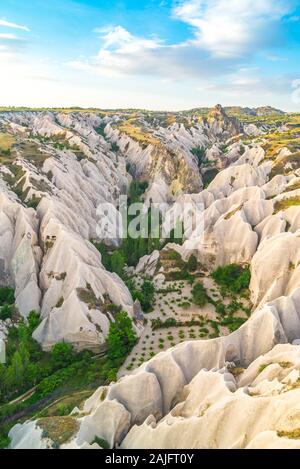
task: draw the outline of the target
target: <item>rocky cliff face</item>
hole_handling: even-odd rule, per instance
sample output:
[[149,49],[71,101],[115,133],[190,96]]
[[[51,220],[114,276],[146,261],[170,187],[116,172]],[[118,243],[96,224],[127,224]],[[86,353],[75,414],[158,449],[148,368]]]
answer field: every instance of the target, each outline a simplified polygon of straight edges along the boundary
[[[39,113],[29,112],[0,114],[2,130],[14,138],[11,155],[1,156],[0,177],[0,268],[0,283],[15,285],[17,306],[24,317],[33,309],[40,310],[44,319],[33,335],[46,349],[62,339],[71,342],[79,348],[95,348],[105,341],[111,317],[102,309],[106,296],[132,314],[133,301],[127,288],[118,276],[106,271],[101,262],[101,257],[90,241],[105,239],[95,228],[96,207],[102,202],[108,202],[114,210],[118,210],[118,195],[125,194],[132,177],[147,181],[149,185],[145,199],[168,202],[170,212],[175,202],[189,202],[196,209],[200,202],[204,208],[204,236],[196,229],[185,233],[182,245],[175,248],[184,261],[194,254],[204,271],[234,263],[251,266],[250,294],[253,307],[250,319],[231,335],[208,340],[186,341],[159,354],[117,382],[98,389],[77,415],[68,417],[74,422],[74,434],[64,448],[95,447],[95,436],[104,440],[112,447],[138,448],[298,448],[300,423],[298,410],[300,373],[299,343],[300,335],[300,295],[299,258],[300,202],[299,134],[282,127],[282,123],[258,121],[249,133],[249,122],[230,117],[218,106],[201,119],[180,114],[175,116],[116,113]],[[10,434],[13,448],[51,446],[51,441],[43,437],[39,420],[14,427]],[[148,276],[156,277],[160,253],[156,252],[149,258],[144,258],[137,269],[148,269]],[[275,127],[282,138],[269,133]],[[93,307],[84,298],[94,298]]]

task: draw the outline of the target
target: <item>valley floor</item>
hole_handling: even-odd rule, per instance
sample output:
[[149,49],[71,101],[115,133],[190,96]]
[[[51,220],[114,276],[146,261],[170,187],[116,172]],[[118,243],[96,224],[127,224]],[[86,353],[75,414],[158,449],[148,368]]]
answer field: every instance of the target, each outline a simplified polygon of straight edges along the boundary
[[[251,304],[249,300],[239,297],[238,304],[243,305],[248,314],[240,308],[237,308],[232,317],[232,321],[230,324],[234,327],[230,332],[229,325],[222,324],[222,315],[218,314],[214,305],[208,302],[205,306],[201,307],[193,304],[192,290],[192,286],[187,280],[175,281],[169,281],[165,280],[158,291],[156,288],[154,304],[154,311],[145,315],[147,323],[138,342],[126,359],[119,371],[118,376],[119,377],[129,374],[144,362],[150,359],[157,354],[187,340],[211,339],[216,337],[228,335],[234,328],[235,320],[238,326],[247,320],[250,313]],[[232,296],[223,297],[220,291],[220,287],[216,283],[209,275],[199,279],[214,302],[222,302],[227,308],[232,302]],[[163,327],[155,329],[152,323],[154,319],[160,319],[163,323],[168,318],[174,318],[180,325]],[[141,277],[136,277],[136,284],[140,285],[143,280]],[[196,323],[184,324],[191,321]]]

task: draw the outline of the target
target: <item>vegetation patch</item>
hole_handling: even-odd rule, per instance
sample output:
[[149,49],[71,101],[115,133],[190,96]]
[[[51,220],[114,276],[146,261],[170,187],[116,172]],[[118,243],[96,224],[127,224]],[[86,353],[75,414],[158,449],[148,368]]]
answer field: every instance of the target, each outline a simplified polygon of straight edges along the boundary
[[227,213],[224,217],[225,220],[229,220],[231,218],[239,211],[243,208],[243,204],[242,204],[235,209]]
[[9,287],[4,287],[0,288],[0,320],[2,320],[11,319],[15,311],[15,307],[14,302],[15,302],[14,295],[14,289]]
[[297,428],[291,431],[277,431],[277,433],[278,437],[292,439],[300,439],[300,428]]
[[293,366],[294,366],[294,364],[290,362],[286,361],[282,361],[278,363],[280,364],[279,365],[283,368],[285,369],[290,368]]
[[108,350],[108,357],[113,360],[122,358],[127,356],[134,346],[136,342],[137,338],[136,334],[133,328],[132,321],[128,316],[126,312],[121,312],[116,315],[115,321],[110,323],[109,333],[107,338]]
[[240,367],[230,368],[230,373],[236,378],[240,376],[245,370],[244,368]]
[[266,369],[270,364],[271,366],[271,363],[265,364],[266,363],[262,364],[261,364],[258,369],[259,374],[260,373]]
[[119,126],[119,131],[126,134],[127,135],[132,139],[138,142],[142,147],[144,149],[149,145],[154,145],[152,146],[160,145],[160,141],[151,134],[143,130],[140,126],[136,125],[134,118],[129,120],[121,122],[123,123]]
[[197,158],[198,166],[201,167],[201,165],[206,164],[207,164],[208,161],[205,158],[206,153],[206,149],[204,147],[198,146],[193,148],[192,147],[191,153]]
[[274,205],[274,213],[278,213],[279,211],[288,209],[289,207],[296,206],[300,205],[300,196],[296,196],[292,197],[276,201]]
[[77,294],[79,299],[86,304],[87,304],[89,309],[100,309],[103,304],[101,300],[97,298],[90,284],[86,284],[86,288],[77,288]]
[[229,330],[231,333],[235,331],[241,327],[247,320],[249,318],[239,317],[228,316],[224,318],[220,323],[221,326],[226,326]]
[[245,267],[235,264],[231,264],[226,266],[217,268],[212,274],[212,276],[216,283],[221,286],[221,291],[226,294],[228,291],[232,293],[240,293],[244,290],[246,290],[249,288],[250,280],[251,276],[249,266]]
[[213,169],[209,169],[204,172],[203,171],[202,179],[204,187],[206,189],[215,178],[219,172],[219,170],[215,168],[211,168]]
[[110,444],[104,439],[99,437],[95,437],[92,443],[91,444],[97,443],[95,444],[97,444],[103,449],[110,449]]
[[208,301],[208,298],[207,293],[205,288],[201,283],[197,283],[192,289],[192,295],[194,304],[195,304],[198,306],[202,307],[206,305]]
[[20,151],[22,155],[22,159],[23,158],[27,160],[34,164],[36,167],[41,168],[46,160],[51,156],[45,152],[42,151],[37,143],[32,141],[25,141],[20,143],[19,143],[17,147]]
[[59,448],[63,444],[69,442],[79,429],[79,424],[75,418],[67,416],[58,416],[52,417],[41,418],[37,421],[37,425],[43,430],[42,434],[43,438],[50,438],[53,442],[53,448]]
[[0,135],[0,163],[3,164],[7,164],[11,163],[12,159],[12,150],[13,146],[16,142],[14,137],[10,134],[1,132]]

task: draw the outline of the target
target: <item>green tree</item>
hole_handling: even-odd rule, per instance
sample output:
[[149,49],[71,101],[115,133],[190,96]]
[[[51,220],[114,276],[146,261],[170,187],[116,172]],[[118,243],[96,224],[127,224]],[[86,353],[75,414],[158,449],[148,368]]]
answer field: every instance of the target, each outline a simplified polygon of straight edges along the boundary
[[145,312],[149,312],[153,310],[154,298],[155,290],[154,286],[152,282],[148,280],[145,280],[142,285],[141,290],[141,305],[143,309]]
[[2,306],[0,306],[0,320],[4,320],[9,319],[11,318],[13,313],[15,309],[14,305],[12,304],[5,304]]
[[198,264],[197,257],[196,259],[195,255],[191,255],[188,260],[187,265],[187,267],[190,272],[195,272],[197,270]]
[[51,352],[51,361],[55,369],[63,368],[69,365],[73,362],[75,357],[75,353],[72,345],[68,343],[63,342],[55,344]]
[[24,384],[25,378],[24,370],[23,359],[20,352],[16,351],[13,356],[11,361],[11,365],[8,367],[7,374],[7,380],[9,387],[14,389],[16,391],[21,390]]
[[111,270],[121,277],[123,273],[124,265],[125,267],[125,262],[124,257],[122,253],[118,251],[116,251],[112,254],[111,259]]
[[192,154],[197,157],[198,161],[198,165],[201,166],[201,164],[205,163],[205,159],[206,151],[204,147],[198,146],[199,147],[194,147],[191,151]]
[[3,287],[1,288],[0,289],[0,306],[2,306],[6,304],[8,304],[10,305],[14,303],[14,289],[13,289],[9,287]]
[[111,270],[111,262],[110,264],[111,257],[108,252],[108,249],[104,242],[100,242],[98,243],[94,243],[94,245],[101,255],[101,261],[106,270]]
[[28,326],[31,333],[37,328],[41,321],[40,315],[35,311],[31,311],[28,316],[27,321],[28,319]]
[[108,357],[113,360],[121,358],[126,356],[130,352],[134,345],[137,339],[136,334],[133,328],[132,320],[128,316],[126,312],[121,312],[116,315],[115,322],[111,322],[107,341],[108,347]]
[[145,191],[147,190],[148,184],[146,181],[140,181],[134,180],[130,185],[128,192],[129,203],[133,203],[138,202]]
[[218,267],[212,274],[213,279],[224,289],[227,289],[234,293],[239,293],[243,290],[249,288],[249,285],[251,276],[250,272],[249,267],[244,267],[237,264],[230,264],[223,267]]
[[195,304],[201,307],[205,306],[207,303],[207,295],[206,290],[202,284],[198,283],[193,287],[192,292],[192,293],[194,304]]

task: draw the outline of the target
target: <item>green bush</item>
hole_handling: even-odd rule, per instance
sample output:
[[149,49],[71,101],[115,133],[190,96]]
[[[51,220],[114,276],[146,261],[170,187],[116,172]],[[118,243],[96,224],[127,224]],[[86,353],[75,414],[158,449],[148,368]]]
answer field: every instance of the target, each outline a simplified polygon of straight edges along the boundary
[[195,279],[187,270],[181,269],[183,270],[177,271],[171,271],[167,273],[167,278],[169,281],[173,281],[186,280],[191,284],[193,284]]
[[92,444],[95,443],[99,445],[102,449],[110,449],[110,444],[105,440],[99,437],[95,437],[92,443]]
[[128,193],[129,202],[132,203],[139,202],[140,198],[148,188],[148,183],[145,181],[140,181],[134,180],[130,185]]
[[107,341],[108,347],[108,357],[113,360],[114,359],[118,359],[126,356],[131,350],[135,344],[137,339],[136,334],[133,328],[132,321],[128,316],[126,312],[121,312],[116,315],[115,322],[111,322]]
[[219,172],[220,171],[216,168],[212,168],[204,172],[203,176],[202,177],[204,188],[207,188],[209,185],[215,178]]
[[186,301],[187,302],[184,302],[178,305],[184,309],[187,309],[191,307],[191,303]]
[[12,319],[12,315],[15,310],[15,306],[12,304],[13,305],[7,304],[6,304],[0,307],[0,320]]
[[226,312],[226,308],[224,304],[219,302],[219,303],[216,304],[216,310],[217,314],[224,315]]
[[201,166],[201,164],[205,164],[206,160],[205,161],[206,150],[204,147],[198,146],[193,148],[192,147],[191,153],[195,156],[197,157],[198,161],[198,165]]
[[149,312],[153,311],[154,305],[154,298],[155,290],[154,286],[152,282],[148,280],[145,280],[142,285],[140,299],[141,297],[141,305],[142,307],[145,312]]
[[208,300],[207,293],[205,288],[202,284],[198,283],[197,283],[193,288],[191,292],[192,294],[194,304],[198,305],[198,306],[202,307],[206,305]]
[[53,367],[53,369],[57,369],[65,367],[69,365],[76,359],[76,355],[72,345],[68,343],[62,342],[54,345],[51,352],[51,360]]
[[35,311],[31,311],[29,314],[27,319],[28,323],[29,330],[31,333],[37,328],[41,321],[40,315]]
[[74,407],[72,404],[67,405],[67,404],[62,403],[57,406],[57,415],[60,416],[65,416],[69,415],[72,411]]
[[217,268],[212,274],[213,279],[221,286],[223,290],[226,289],[233,293],[239,293],[243,290],[249,288],[250,279],[251,277],[249,267],[243,267],[237,264],[231,264],[226,266]]
[[3,306],[7,304],[10,305],[14,304],[14,289],[9,287],[3,287],[1,288],[0,289],[0,306]]
[[121,277],[123,273],[123,270],[125,265],[125,261],[124,257],[122,253],[118,251],[116,251],[111,255],[110,262],[110,269],[113,273],[114,272]]

